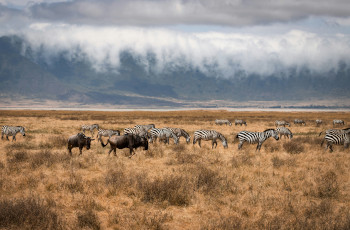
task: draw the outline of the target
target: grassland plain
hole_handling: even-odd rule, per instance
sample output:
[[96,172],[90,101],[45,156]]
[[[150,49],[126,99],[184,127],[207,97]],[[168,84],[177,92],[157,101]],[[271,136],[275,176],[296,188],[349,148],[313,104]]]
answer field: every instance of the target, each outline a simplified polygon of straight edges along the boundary
[[[17,142],[0,140],[0,228],[23,229],[226,229],[350,229],[350,150],[337,145],[333,153],[326,152],[320,146],[322,138],[317,135],[331,126],[332,119],[342,119],[350,123],[350,112],[238,112],[197,110],[193,111],[149,112],[145,111],[129,112],[55,111],[14,111],[0,111],[0,125],[23,125],[26,129],[26,137],[18,135]],[[148,152],[138,148],[136,155],[130,159],[126,156],[129,150],[117,150],[117,157],[107,154],[108,150],[95,140],[90,150],[84,149],[82,155],[78,157],[78,149],[73,149],[73,157],[69,156],[66,146],[66,140],[70,135],[78,133],[82,124],[99,124],[101,128],[122,129],[139,124],[154,124],[158,127],[170,126],[183,128],[192,135],[196,129],[214,129],[224,134],[228,140],[229,149],[224,149],[219,141],[217,149],[211,149],[211,142],[202,142],[202,147],[186,143],[182,137],[179,145],[158,143],[150,144]],[[297,126],[293,124],[290,128],[294,135],[292,140],[283,139],[279,141],[270,139],[265,142],[260,152],[255,151],[256,145],[245,144],[242,150],[238,151],[238,142],[234,137],[240,130],[261,131],[274,127],[274,121],[278,119],[292,122],[295,118],[305,119],[307,126]],[[245,119],[249,126],[215,126],[214,119]],[[314,119],[322,119],[325,124],[319,127],[315,126]]]

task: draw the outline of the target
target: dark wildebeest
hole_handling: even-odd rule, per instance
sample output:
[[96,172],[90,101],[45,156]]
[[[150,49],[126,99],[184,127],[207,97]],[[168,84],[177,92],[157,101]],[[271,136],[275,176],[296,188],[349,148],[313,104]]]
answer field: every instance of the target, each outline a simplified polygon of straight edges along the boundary
[[89,137],[86,136],[82,133],[78,133],[78,134],[70,136],[68,139],[68,148],[70,155],[72,155],[72,151],[71,153],[72,148],[77,147],[79,147],[80,152],[80,156],[82,154],[82,150],[84,146],[85,146],[88,151],[90,148],[91,141],[94,140]]
[[126,134],[122,136],[113,136],[107,140],[107,143],[105,144],[101,141],[102,148],[108,145],[109,142],[111,148],[108,153],[109,155],[113,150],[116,157],[116,148],[120,149],[129,148],[130,150],[130,154],[129,158],[131,158],[135,153],[134,149],[139,148],[137,147],[143,146],[144,150],[148,150],[148,142],[147,138],[143,137],[133,134]]

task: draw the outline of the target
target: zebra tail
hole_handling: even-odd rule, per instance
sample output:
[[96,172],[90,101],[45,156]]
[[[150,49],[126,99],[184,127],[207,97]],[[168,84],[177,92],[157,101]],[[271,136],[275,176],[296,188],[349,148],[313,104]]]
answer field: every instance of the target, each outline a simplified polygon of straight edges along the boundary
[[323,132],[322,130],[319,134],[320,137]]
[[106,144],[103,144],[102,138],[101,140],[101,144],[103,148],[107,146],[109,142],[109,139],[108,139]]
[[321,147],[322,147],[325,139],[323,139],[321,143]]

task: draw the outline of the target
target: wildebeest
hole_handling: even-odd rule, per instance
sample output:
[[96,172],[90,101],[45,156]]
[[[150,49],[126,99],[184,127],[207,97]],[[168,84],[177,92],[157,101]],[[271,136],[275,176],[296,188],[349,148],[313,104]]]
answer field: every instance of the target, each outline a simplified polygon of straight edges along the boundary
[[109,142],[111,148],[108,153],[109,155],[113,150],[114,152],[115,157],[116,155],[116,148],[120,149],[129,148],[130,152],[130,154],[129,158],[131,158],[135,153],[134,149],[135,149],[142,146],[144,147],[144,150],[148,150],[148,142],[147,138],[138,136],[139,135],[131,134],[124,134],[126,135],[118,136],[113,136],[107,140],[107,143],[105,144],[101,141],[102,148],[108,145]]
[[71,153],[72,148],[77,147],[79,147],[80,153],[81,156],[83,147],[87,147],[86,148],[88,151],[90,148],[91,141],[94,140],[89,137],[86,136],[82,133],[78,133],[78,134],[70,136],[68,139],[68,148],[70,155],[72,155],[72,151]]

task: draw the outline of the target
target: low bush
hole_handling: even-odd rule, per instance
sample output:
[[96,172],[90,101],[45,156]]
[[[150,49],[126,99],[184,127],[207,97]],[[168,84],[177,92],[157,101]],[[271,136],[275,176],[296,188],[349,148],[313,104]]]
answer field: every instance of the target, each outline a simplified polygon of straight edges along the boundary
[[295,139],[292,139],[292,140],[283,144],[283,147],[286,152],[290,154],[299,154],[303,152],[304,152],[304,146]]
[[59,216],[58,213],[53,210],[42,200],[40,198],[28,197],[29,198],[7,199],[0,200],[0,228],[13,229],[67,229],[64,223]]
[[166,201],[171,205],[184,206],[189,205],[193,194],[193,187],[191,184],[189,179],[185,177],[176,175],[170,175],[163,178],[155,178],[153,181],[148,178],[144,177],[138,177],[138,188],[142,193],[142,202],[162,202]]
[[87,211],[79,212],[77,215],[78,226],[81,228],[89,228],[94,230],[98,230],[102,228],[101,227],[100,221],[98,217],[94,211],[90,210],[85,210]]

